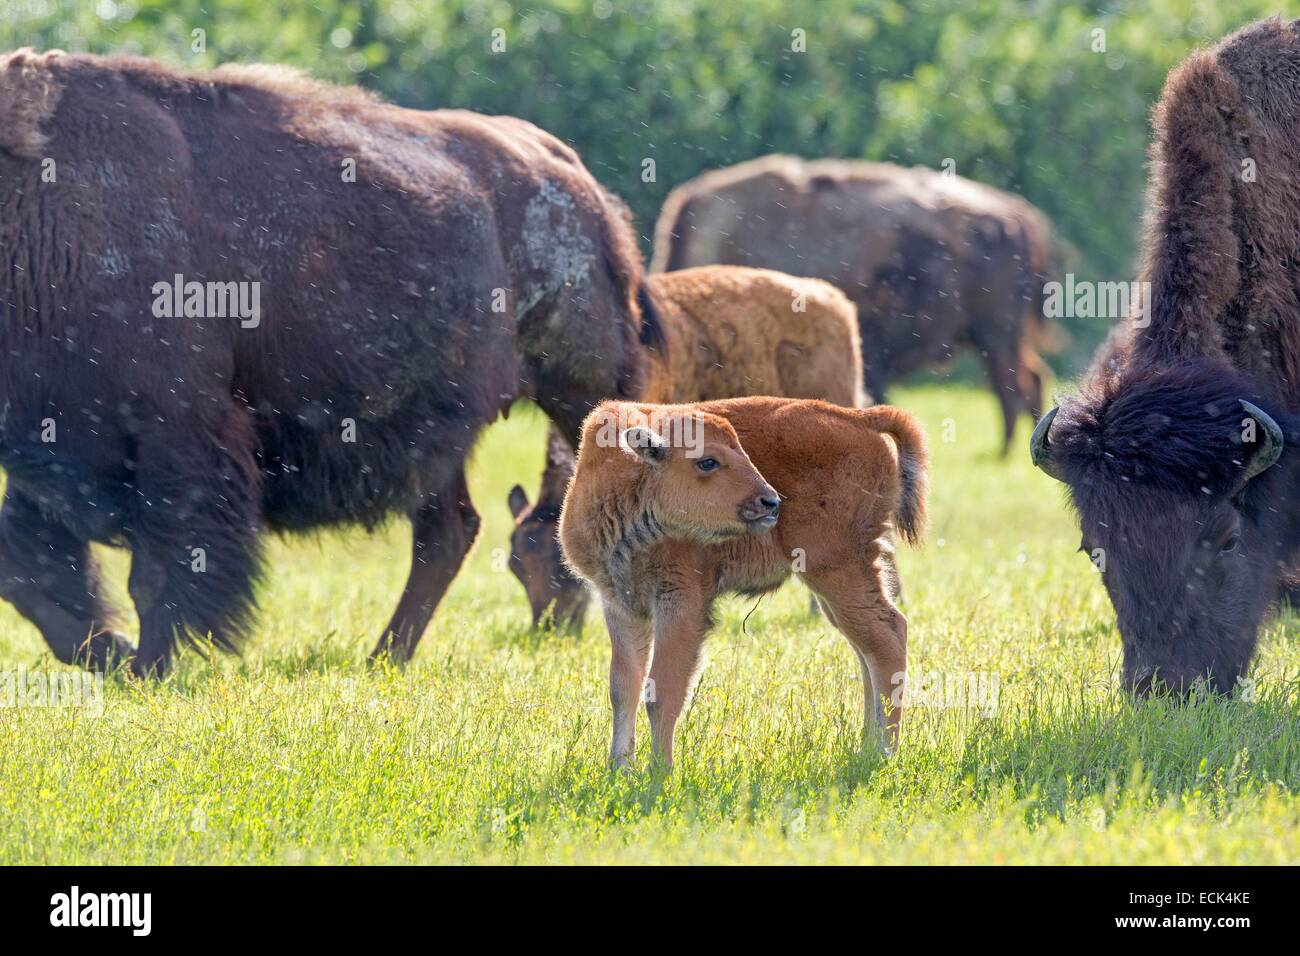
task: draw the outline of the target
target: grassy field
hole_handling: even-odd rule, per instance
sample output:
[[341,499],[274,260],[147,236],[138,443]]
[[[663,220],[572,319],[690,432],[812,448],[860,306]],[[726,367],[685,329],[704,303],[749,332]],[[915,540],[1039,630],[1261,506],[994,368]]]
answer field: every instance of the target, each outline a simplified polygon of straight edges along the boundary
[[[1300,618],[1274,620],[1263,637],[1254,690],[1244,700],[1132,704],[1116,688],[1120,644],[1102,587],[1084,556],[1058,486],[1032,469],[1020,449],[1008,463],[994,455],[995,407],[988,393],[960,385],[899,390],[894,400],[925,418],[934,450],[931,532],[923,550],[902,552],[912,675],[971,677],[989,692],[972,707],[916,706],[908,713],[902,752],[888,761],[858,749],[862,690],[847,643],[807,609],[807,594],[794,584],[763,600],[745,624],[754,601],[726,600],[695,701],[679,728],[677,765],[671,777],[606,772],[608,641],[596,614],[579,638],[529,634],[525,596],[505,567],[509,486],[540,471],[544,422],[525,408],[487,432],[475,456],[471,486],[485,525],[479,544],[406,671],[367,668],[365,656],[396,601],[406,571],[407,529],[274,543],[262,598],[261,627],[242,659],[185,655],[175,675],[157,687],[110,676],[101,708],[0,707],[0,863],[504,862],[1293,863],[1300,861]],[[0,669],[58,670],[36,632],[4,605],[0,617]],[[127,559],[108,556],[121,593]],[[642,716],[640,763],[649,762]]]

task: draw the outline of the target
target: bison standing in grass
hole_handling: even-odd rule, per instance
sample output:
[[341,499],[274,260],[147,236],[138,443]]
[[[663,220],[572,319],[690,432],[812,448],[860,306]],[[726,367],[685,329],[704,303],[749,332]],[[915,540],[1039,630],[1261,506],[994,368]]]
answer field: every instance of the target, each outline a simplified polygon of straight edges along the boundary
[[1300,298],[1296,269],[1300,248],[1300,25],[1271,19],[1248,27],[1209,50],[1196,52],[1170,74],[1157,110],[1142,278],[1149,283],[1148,325],[1110,342],[1077,396],[1043,417],[1032,438],[1031,453],[1038,466],[1067,485],[1082,525],[1082,548],[1097,560],[1123,636],[1125,682],[1140,693],[1159,686],[1183,692],[1200,679],[1226,691],[1243,675],[1256,649],[1260,622],[1300,552]]
[[[796,278],[767,270],[714,266],[645,277],[645,297],[653,299],[664,348],[646,350],[644,401],[671,403],[765,394],[799,398],[818,398],[849,407],[867,404],[862,392],[858,329],[852,305],[839,290],[821,280]],[[548,441],[547,461],[537,502],[531,505],[522,487],[514,486],[507,500],[517,523],[512,534],[510,568],[524,586],[537,625],[548,612],[564,627],[580,624],[587,605],[587,591],[565,568],[556,536],[558,516],[573,462],[572,448],[553,428]]]
[[[415,533],[410,578],[375,652],[408,658],[476,534],[478,519],[465,488],[464,459],[480,429],[519,396],[533,397],[571,441],[598,400],[640,395],[641,349],[657,340],[635,302],[641,267],[632,232],[570,148],[525,121],[458,111],[414,112],[272,67],[233,67],[189,75],[151,61],[19,52],[0,59],[0,460],[8,479],[0,524],[0,594],[39,628],[57,658],[100,666],[130,655],[137,674],[163,673],[179,638],[235,647],[251,620],[262,530],[307,531],[350,521],[372,526],[397,513],[409,516]],[[138,651],[114,631],[90,554],[91,541],[125,545],[133,551],[129,589],[141,622]]]
[[1056,270],[1051,227],[1043,215],[1022,199],[960,177],[884,164],[833,160],[807,161],[775,154],[703,175],[672,191],[656,225],[652,273],[715,263],[762,267],[827,280],[842,289],[858,308],[867,389],[877,401],[885,401],[888,384],[911,371],[951,359],[959,348],[969,345],[981,354],[1004,418],[1004,452],[1009,447],[1019,413],[1041,414],[1046,368],[1037,351],[1046,330],[1041,305],[1043,284]]
[[861,663],[865,700],[864,730],[892,749],[898,740],[904,700],[908,624],[896,605],[895,533],[916,543],[924,527],[928,459],[923,433],[912,417],[893,407],[851,409],[819,401],[755,397],[684,405],[603,404],[589,417],[561,517],[560,536],[567,562],[600,594],[611,641],[610,695],[613,712],[612,765],[625,766],[634,756],[634,722],[648,677],[654,692],[645,695],[656,757],[671,765],[674,728],[696,679],[714,600],[723,593],[761,594],[777,587],[796,571],[818,597],[827,617],[848,639]]

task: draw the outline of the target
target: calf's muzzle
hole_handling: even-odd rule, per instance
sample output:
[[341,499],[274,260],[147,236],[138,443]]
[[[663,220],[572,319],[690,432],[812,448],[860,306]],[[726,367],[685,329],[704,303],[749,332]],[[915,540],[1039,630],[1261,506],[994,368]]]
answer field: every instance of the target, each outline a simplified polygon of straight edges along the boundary
[[777,522],[781,506],[781,500],[779,495],[775,490],[768,487],[738,509],[740,518],[754,530],[763,531],[767,530],[774,526]]

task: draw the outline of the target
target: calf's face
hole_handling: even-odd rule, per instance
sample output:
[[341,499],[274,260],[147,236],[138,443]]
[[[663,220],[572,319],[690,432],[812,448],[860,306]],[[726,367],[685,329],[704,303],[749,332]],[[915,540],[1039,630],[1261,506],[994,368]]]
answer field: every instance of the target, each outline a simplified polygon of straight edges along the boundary
[[645,488],[657,517],[669,531],[707,543],[745,535],[765,533],[777,524],[781,503],[780,496],[754,467],[728,424],[698,415],[684,429],[668,428],[669,434],[691,434],[691,441],[676,442],[647,427],[635,426],[621,431],[619,445],[642,462],[649,472]]

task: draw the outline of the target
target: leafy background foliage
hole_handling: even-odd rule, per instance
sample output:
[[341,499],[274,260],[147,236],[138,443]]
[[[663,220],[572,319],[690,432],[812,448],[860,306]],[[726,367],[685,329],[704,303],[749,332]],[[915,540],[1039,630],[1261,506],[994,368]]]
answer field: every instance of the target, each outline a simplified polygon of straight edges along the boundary
[[[470,468],[470,491],[485,520],[481,536],[406,672],[367,667],[364,657],[400,595],[411,545],[404,522],[367,537],[350,530],[273,543],[257,631],[242,659],[186,653],[167,682],[145,685],[111,674],[99,717],[74,708],[0,706],[0,863],[457,861],[529,862],[1292,863],[1300,859],[1300,617],[1287,613],[1267,623],[1251,697],[1133,705],[1116,687],[1120,644],[1109,605],[1058,488],[1020,453],[1005,461],[995,455],[996,407],[987,390],[951,382],[899,388],[893,399],[920,416],[935,441],[929,543],[901,553],[912,673],[997,675],[1001,693],[995,712],[917,706],[908,714],[904,749],[890,762],[858,748],[862,693],[851,652],[794,586],[763,599],[723,601],[702,684],[679,730],[679,765],[667,780],[649,772],[644,718],[636,774],[606,774],[608,639],[596,614],[577,638],[528,631],[528,603],[502,561],[511,523],[505,496],[515,480],[537,489],[546,423],[526,406],[485,433]],[[1275,7],[1247,0],[1226,14],[1216,2],[1086,4],[1061,0],[889,0],[551,2],[528,5],[432,0],[6,0],[0,7],[0,46],[146,53],[192,67],[243,59],[292,63],[335,81],[365,83],[408,107],[456,106],[524,116],[575,144],[598,177],[629,200],[647,234],[667,190],[703,170],[778,150],[939,165],[950,156],[962,174],[1021,192],[1054,217],[1084,277],[1129,278],[1141,210],[1147,116],[1168,67],[1188,51]],[[36,630],[0,602],[0,668],[57,668]],[[123,607],[128,555],[103,549],[111,590]],[[507,53],[489,52],[491,29],[507,29]],[[794,28],[807,30],[807,54],[789,52]],[[1106,29],[1107,53],[1091,52],[1092,29]],[[191,54],[191,30],[206,31],[207,52]],[[645,157],[657,159],[657,182],[640,181]]]
[[[419,108],[458,107],[525,117],[575,145],[597,177],[629,201],[647,238],[667,190],[704,170],[774,152],[876,159],[938,167],[950,157],[961,174],[1021,193],[1053,217],[1069,250],[1069,267],[1081,276],[1108,281],[1132,278],[1144,180],[1148,116],[1168,68],[1195,46],[1210,43],[1252,19],[1280,12],[1277,0],[1149,0],[1084,4],[1075,0],[825,0],[796,4],[775,0],[722,4],[705,0],[547,0],[526,4],[472,0],[278,0],[15,0],[0,11],[0,49],[20,46],[147,54],[193,67],[240,59],[292,63],[327,79],[367,84],[402,105]],[[505,29],[506,52],[491,52],[492,30]],[[806,53],[792,53],[792,30],[806,32]],[[645,158],[656,160],[655,182],[641,181]],[[194,29],[205,30],[206,51],[192,53]],[[1106,52],[1093,52],[1095,28],[1105,30]],[[1076,328],[1089,340],[1101,330]]]

